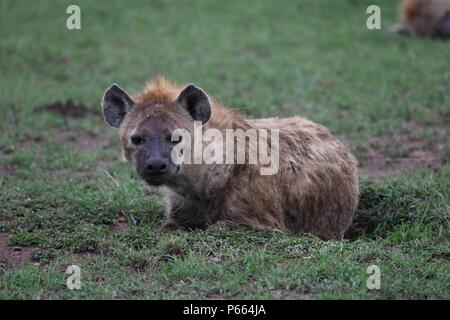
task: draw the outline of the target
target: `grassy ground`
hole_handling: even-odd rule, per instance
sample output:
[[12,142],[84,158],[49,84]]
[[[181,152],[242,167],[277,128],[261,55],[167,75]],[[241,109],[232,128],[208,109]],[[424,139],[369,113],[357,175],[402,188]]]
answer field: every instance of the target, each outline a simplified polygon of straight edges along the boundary
[[[449,239],[450,204],[449,197],[450,178],[448,128],[450,120],[450,43],[397,37],[386,30],[396,19],[396,4],[392,1],[339,0],[269,1],[164,1],[84,1],[77,1],[81,8],[82,31],[70,31],[65,28],[66,7],[74,1],[4,1],[0,1],[0,127],[0,249],[6,254],[0,262],[0,298],[41,299],[69,298],[307,298],[450,298]],[[326,125],[341,138],[348,142],[362,164],[361,179],[362,195],[358,217],[344,242],[323,242],[311,236],[288,237],[273,231],[261,232],[215,228],[206,231],[161,233],[159,229],[164,206],[136,176],[131,166],[121,161],[117,133],[103,125],[98,105],[104,89],[115,81],[134,93],[155,73],[162,73],[175,81],[196,83],[225,103],[250,116],[287,115],[299,114]],[[366,7],[376,2],[382,7],[382,30],[370,31],[365,28]],[[73,263],[81,267],[82,289],[70,291],[66,287],[66,268]],[[381,290],[366,289],[367,267],[373,263],[381,267]],[[78,106],[76,114],[54,112],[41,106],[70,99]],[[398,169],[413,169],[399,174]]]

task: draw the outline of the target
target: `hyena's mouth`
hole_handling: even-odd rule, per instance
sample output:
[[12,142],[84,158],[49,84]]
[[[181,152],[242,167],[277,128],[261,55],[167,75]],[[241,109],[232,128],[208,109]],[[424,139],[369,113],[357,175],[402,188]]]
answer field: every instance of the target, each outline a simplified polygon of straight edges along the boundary
[[144,178],[144,180],[151,185],[156,186],[158,186],[162,185],[167,182],[167,179],[164,177],[148,177]]
[[181,169],[181,166],[179,165],[178,164],[175,171],[176,172],[171,175],[172,174],[159,175],[155,176],[149,175],[142,176],[142,177],[145,181],[151,185],[155,186],[159,186],[164,184],[168,182],[172,177],[177,176]]
[[165,183],[170,179],[171,175],[169,174],[160,174],[154,175],[150,174],[147,172],[143,172],[140,170],[138,170],[138,173],[141,179],[142,179],[147,183],[154,186],[159,186]]

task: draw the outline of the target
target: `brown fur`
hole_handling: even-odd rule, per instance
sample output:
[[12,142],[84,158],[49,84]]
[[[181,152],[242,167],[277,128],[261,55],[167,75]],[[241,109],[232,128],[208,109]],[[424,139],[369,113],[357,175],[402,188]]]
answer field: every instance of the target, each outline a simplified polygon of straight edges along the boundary
[[395,27],[395,31],[405,33],[413,36],[430,37],[438,37],[448,39],[450,38],[450,0],[402,0],[400,7],[401,26]]
[[[311,233],[323,239],[341,239],[352,221],[358,202],[357,162],[347,148],[332,135],[325,127],[300,117],[284,119],[272,118],[268,119],[248,120],[225,108],[218,101],[211,100],[212,116],[203,128],[215,128],[223,132],[225,129],[280,128],[280,162],[278,174],[266,176],[260,174],[258,165],[205,165],[183,165],[182,173],[162,187],[165,197],[167,212],[165,225],[166,229],[206,227],[218,222],[260,230],[267,228],[274,228],[288,234]],[[192,128],[189,118],[174,102],[182,88],[169,82],[159,76],[135,97],[136,111],[126,117],[120,127],[120,134],[123,144],[124,157],[135,163],[130,137],[135,129],[153,117],[158,117],[160,123],[151,122],[147,124],[155,134],[164,130],[168,132],[176,127]],[[155,104],[160,104],[164,107],[155,108]]]

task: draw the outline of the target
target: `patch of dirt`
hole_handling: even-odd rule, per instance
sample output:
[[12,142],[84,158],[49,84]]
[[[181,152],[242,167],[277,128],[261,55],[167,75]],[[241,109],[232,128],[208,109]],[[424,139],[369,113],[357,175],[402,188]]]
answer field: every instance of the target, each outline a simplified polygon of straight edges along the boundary
[[74,118],[81,118],[96,114],[98,114],[89,109],[85,106],[81,104],[75,104],[72,100],[68,100],[64,102],[59,101],[43,106],[36,108],[36,112],[42,111],[58,113],[65,118],[73,117]]
[[409,170],[413,171],[419,169],[429,168],[433,170],[439,169],[442,163],[442,159],[444,148],[444,144],[437,144],[435,147],[431,148],[428,141],[421,139],[413,139],[405,135],[394,135],[390,137],[380,137],[371,139],[366,147],[364,160],[360,161],[360,166],[361,172],[373,178],[383,178],[400,174],[405,171]]
[[14,166],[8,165],[0,165],[0,172],[2,175],[9,176],[15,176],[17,172],[17,170]]
[[122,211],[120,211],[115,219],[113,223],[108,225],[108,229],[111,231],[117,231],[124,230],[128,229],[128,219],[124,212]]
[[35,249],[31,247],[17,247],[19,246],[12,247],[7,244],[8,239],[11,234],[9,233],[4,233],[0,232],[0,262],[6,262],[13,265],[18,266],[23,266],[29,259],[30,253]]
[[71,148],[76,151],[89,151],[98,150],[102,148],[104,144],[105,139],[99,136],[94,135],[88,132],[82,131],[76,132],[72,131],[68,131],[60,130],[57,135],[60,142],[70,144]]
[[[54,138],[58,142],[62,144],[69,144],[72,150],[77,151],[89,151],[98,150],[110,145],[113,143],[107,138],[82,130],[76,130],[78,131],[63,129],[65,128],[53,128],[49,128],[48,131]],[[41,138],[28,138],[20,141],[20,148],[24,149],[29,148],[38,148],[40,144],[46,142]]]

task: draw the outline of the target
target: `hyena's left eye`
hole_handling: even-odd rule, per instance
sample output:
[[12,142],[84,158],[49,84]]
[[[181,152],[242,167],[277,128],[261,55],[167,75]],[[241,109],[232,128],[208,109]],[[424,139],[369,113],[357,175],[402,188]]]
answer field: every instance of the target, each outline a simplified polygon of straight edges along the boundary
[[182,136],[174,137],[173,141],[172,138],[172,137],[170,134],[167,138],[167,141],[173,144],[177,144],[181,142],[183,139],[183,137]]
[[137,145],[141,144],[142,143],[144,139],[141,136],[135,135],[131,137],[131,140],[132,144]]

